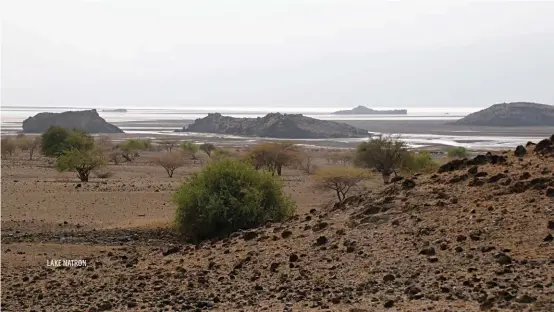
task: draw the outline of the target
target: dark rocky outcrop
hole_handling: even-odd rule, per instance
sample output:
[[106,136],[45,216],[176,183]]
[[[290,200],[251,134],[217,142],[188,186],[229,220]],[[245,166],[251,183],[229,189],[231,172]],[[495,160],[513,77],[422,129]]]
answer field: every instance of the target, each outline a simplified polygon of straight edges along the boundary
[[364,137],[369,136],[368,131],[345,124],[336,122],[320,120],[304,116],[300,114],[289,114],[271,113],[263,117],[253,118],[238,118],[223,116],[218,113],[213,113],[204,118],[198,119],[192,124],[182,130],[184,132],[190,132],[213,133],[248,136],[279,138],[302,139],[329,138],[341,138]]
[[544,139],[537,143],[535,146],[534,152],[538,154],[545,155],[554,155],[554,135],[549,139]]
[[23,133],[41,133],[46,131],[51,126],[61,126],[70,129],[78,129],[83,130],[89,133],[124,133],[121,129],[107,122],[101,117],[100,117],[95,109],[91,110],[77,111],[69,111],[61,113],[40,113],[23,121]]
[[506,156],[494,155],[489,152],[485,155],[478,155],[471,159],[455,159],[440,166],[438,170],[438,173],[450,172],[464,169],[471,166],[469,173],[474,174],[480,176],[477,170],[476,166],[487,164],[503,164],[507,162]]
[[516,102],[512,103],[495,104],[488,108],[471,114],[452,123],[458,125],[485,126],[504,126],[508,127],[525,126],[554,126],[554,106],[550,105],[525,102]]
[[332,113],[335,114],[403,114],[403,115],[407,114],[407,110],[406,109],[384,110],[374,110],[364,106],[359,106],[350,110],[342,110]]

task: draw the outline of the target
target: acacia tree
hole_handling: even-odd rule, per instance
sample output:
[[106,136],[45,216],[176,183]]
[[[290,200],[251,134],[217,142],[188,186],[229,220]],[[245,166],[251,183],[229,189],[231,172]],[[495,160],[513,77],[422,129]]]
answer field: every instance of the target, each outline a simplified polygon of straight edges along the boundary
[[177,152],[172,152],[166,151],[168,152],[163,152],[159,155],[154,158],[154,162],[164,168],[170,178],[172,177],[174,172],[176,169],[185,165],[186,161],[183,153]]
[[407,153],[407,147],[406,143],[393,136],[378,136],[358,145],[355,156],[355,163],[358,167],[369,168],[373,168],[382,174],[383,180],[386,185],[389,182],[391,174],[396,173],[396,169],[402,165],[403,159]]
[[336,194],[340,204],[342,204],[346,198],[346,195],[359,183],[369,177],[367,172],[363,169],[350,167],[338,166],[333,166],[331,167],[325,167],[316,171],[315,175],[316,183],[316,187],[325,190],[333,190]]
[[283,166],[289,165],[295,160],[295,156],[297,152],[296,146],[294,144],[287,142],[273,142],[269,143],[263,143],[255,146],[250,150],[249,158],[251,162],[257,170],[263,168],[270,171],[274,176],[276,172],[281,177]]
[[59,156],[57,158],[56,168],[61,172],[66,171],[76,171],[79,178],[82,182],[88,182],[90,172],[105,165],[105,159],[100,149],[87,150],[71,149],[65,151]]
[[201,150],[204,152],[211,158],[212,152],[214,152],[216,149],[215,145],[211,143],[204,143],[199,146],[200,150]]
[[40,146],[41,142],[41,136],[36,136],[32,138],[30,138],[24,135],[18,135],[17,138],[17,145],[22,151],[26,151],[29,152],[29,160],[32,160],[35,150]]
[[2,138],[1,140],[1,144],[0,148],[1,152],[1,156],[4,160],[9,154],[10,156],[15,152],[16,148],[16,145],[14,141],[10,138]]

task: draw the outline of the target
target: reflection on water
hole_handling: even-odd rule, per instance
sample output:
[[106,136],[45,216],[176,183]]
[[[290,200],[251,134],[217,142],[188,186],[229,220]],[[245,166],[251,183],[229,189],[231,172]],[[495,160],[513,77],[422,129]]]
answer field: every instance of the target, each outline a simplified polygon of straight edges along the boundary
[[[183,110],[149,109],[130,109],[124,113],[99,111],[100,115],[109,122],[114,123],[127,133],[141,135],[169,135],[181,137],[196,137],[208,139],[223,139],[248,143],[261,138],[244,137],[227,135],[174,132],[175,129],[180,129],[185,124],[185,120],[192,120],[205,117],[207,112]],[[529,137],[512,137],[464,135],[464,133],[478,132],[471,130],[460,130],[458,135],[406,134],[397,134],[412,147],[421,147],[433,145],[463,146],[469,148],[512,148],[519,144],[524,144],[528,141],[538,141],[543,138]],[[453,120],[461,118],[464,114],[460,113],[445,114],[445,112],[410,112],[406,115],[334,115],[327,112],[317,112],[311,111],[304,115],[315,118],[326,120],[390,120],[394,121],[411,120]],[[66,112],[69,108],[10,107],[1,107],[2,134],[21,132],[22,121],[28,117],[44,111],[55,112]],[[294,140],[310,145],[305,142],[315,142],[321,145],[330,142],[351,145],[368,139],[370,135],[379,134],[370,132],[367,138],[339,139],[304,140]],[[230,112],[223,115],[241,118],[251,118],[264,116],[266,112]],[[169,121],[165,125],[155,120]]]

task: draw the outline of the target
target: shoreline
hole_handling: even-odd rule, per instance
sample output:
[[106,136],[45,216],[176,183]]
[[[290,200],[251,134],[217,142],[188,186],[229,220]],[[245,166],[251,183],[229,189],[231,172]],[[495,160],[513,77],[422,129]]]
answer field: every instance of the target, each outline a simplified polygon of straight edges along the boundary
[[[262,141],[275,140],[288,140],[308,147],[319,148],[355,148],[360,142],[368,139],[371,135],[386,134],[398,135],[415,149],[442,150],[454,146],[463,146],[473,151],[513,149],[520,144],[524,144],[530,141],[537,142],[543,138],[551,136],[554,132],[554,127],[476,127],[455,125],[449,124],[449,120],[337,120],[337,121],[367,130],[369,134],[367,138],[300,139],[283,139],[239,136],[209,133],[175,132],[194,122],[194,120],[161,120],[146,120],[115,122],[111,123],[126,131],[122,134],[108,134],[113,140],[120,141],[130,138],[150,138],[154,139],[169,138],[177,138],[181,140],[192,140],[196,142],[208,142],[225,146],[248,146]],[[9,127],[2,127],[2,135],[6,133],[6,129],[10,130],[9,136],[16,133]]]

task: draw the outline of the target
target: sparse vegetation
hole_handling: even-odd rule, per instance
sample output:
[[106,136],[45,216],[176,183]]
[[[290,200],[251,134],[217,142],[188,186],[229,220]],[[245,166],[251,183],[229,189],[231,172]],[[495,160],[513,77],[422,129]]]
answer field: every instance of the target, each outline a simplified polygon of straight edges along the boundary
[[186,153],[190,153],[193,157],[199,150],[199,146],[193,142],[189,141],[183,141],[182,143],[181,141],[180,148]]
[[355,164],[359,167],[376,169],[383,176],[384,183],[388,183],[392,174],[400,167],[407,152],[407,148],[406,143],[400,140],[396,137],[388,136],[378,136],[360,144],[356,149]]
[[51,126],[46,132],[42,134],[42,139],[41,150],[43,155],[51,157],[58,157],[66,151],[74,149],[84,151],[93,149],[94,143],[94,139],[88,133],[78,130],[69,130],[65,128],[57,126]]
[[1,155],[2,159],[6,159],[8,155],[10,156],[15,152],[16,148],[16,144],[13,139],[9,138],[2,138],[1,141],[1,145],[0,147],[1,151]]
[[62,152],[62,154],[57,157],[56,168],[60,171],[76,171],[79,178],[82,182],[87,182],[89,179],[90,172],[105,165],[105,160],[102,153],[99,149],[88,150],[70,149]]
[[304,150],[298,150],[293,156],[292,164],[293,163],[295,168],[304,172],[307,174],[313,174],[315,171],[317,167],[314,163],[314,155],[311,153]]
[[333,166],[331,167],[325,167],[316,171],[315,175],[317,187],[324,190],[332,190],[336,193],[339,203],[341,203],[345,200],[348,193],[352,190],[362,181],[369,177],[368,172],[365,170],[358,168],[339,166]]
[[33,158],[34,153],[41,143],[41,136],[36,136],[31,138],[23,134],[19,134],[16,139],[17,145],[22,151],[25,151],[29,153],[29,160],[32,160]]
[[468,152],[466,148],[462,147],[455,147],[448,150],[448,155],[449,157],[458,158],[465,158],[468,156]]
[[167,139],[166,140],[162,140],[157,143],[161,146],[161,148],[169,152],[171,152],[175,147],[179,146],[179,140]]
[[167,151],[162,153],[154,158],[154,162],[164,168],[170,178],[173,176],[174,171],[178,168],[183,166],[187,163],[183,153],[174,151],[173,152]]
[[112,162],[116,165],[117,165],[120,163],[123,156],[122,155],[122,151],[120,150],[115,150],[108,153],[108,160]]
[[103,135],[95,138],[95,146],[103,151],[103,153],[111,153],[111,151],[115,149],[115,146],[113,142],[109,136]]
[[126,161],[130,162],[134,160],[135,158],[139,157],[139,151],[144,150],[148,150],[152,148],[151,140],[133,139],[128,139],[123,143],[116,146],[121,150],[121,155]]
[[297,156],[297,150],[294,144],[286,142],[273,142],[271,143],[262,143],[253,147],[250,152],[248,157],[250,161],[257,170],[264,168],[273,174],[274,176],[276,172],[281,177],[283,167],[292,163]]
[[430,153],[426,151],[420,151],[418,152],[406,152],[403,161],[402,166],[402,170],[412,173],[416,173],[418,172],[423,173],[427,173],[431,172],[435,170],[439,167],[439,164],[434,161]]
[[208,156],[209,157],[211,158],[212,154],[216,149],[215,145],[211,143],[204,143],[199,146],[199,149],[206,153]]
[[279,221],[293,214],[295,206],[291,199],[283,193],[281,181],[272,177],[269,173],[257,171],[247,163],[236,160],[225,159],[217,162],[212,162],[203,168],[201,172],[195,173],[183,184],[174,196],[174,200],[177,205],[175,224],[180,233],[196,241],[209,238],[224,236],[238,230],[252,228],[263,224],[268,221]]
[[330,164],[336,164],[340,163],[344,165],[350,164],[353,161],[354,157],[353,153],[344,151],[345,152],[330,152],[326,154],[327,163]]

